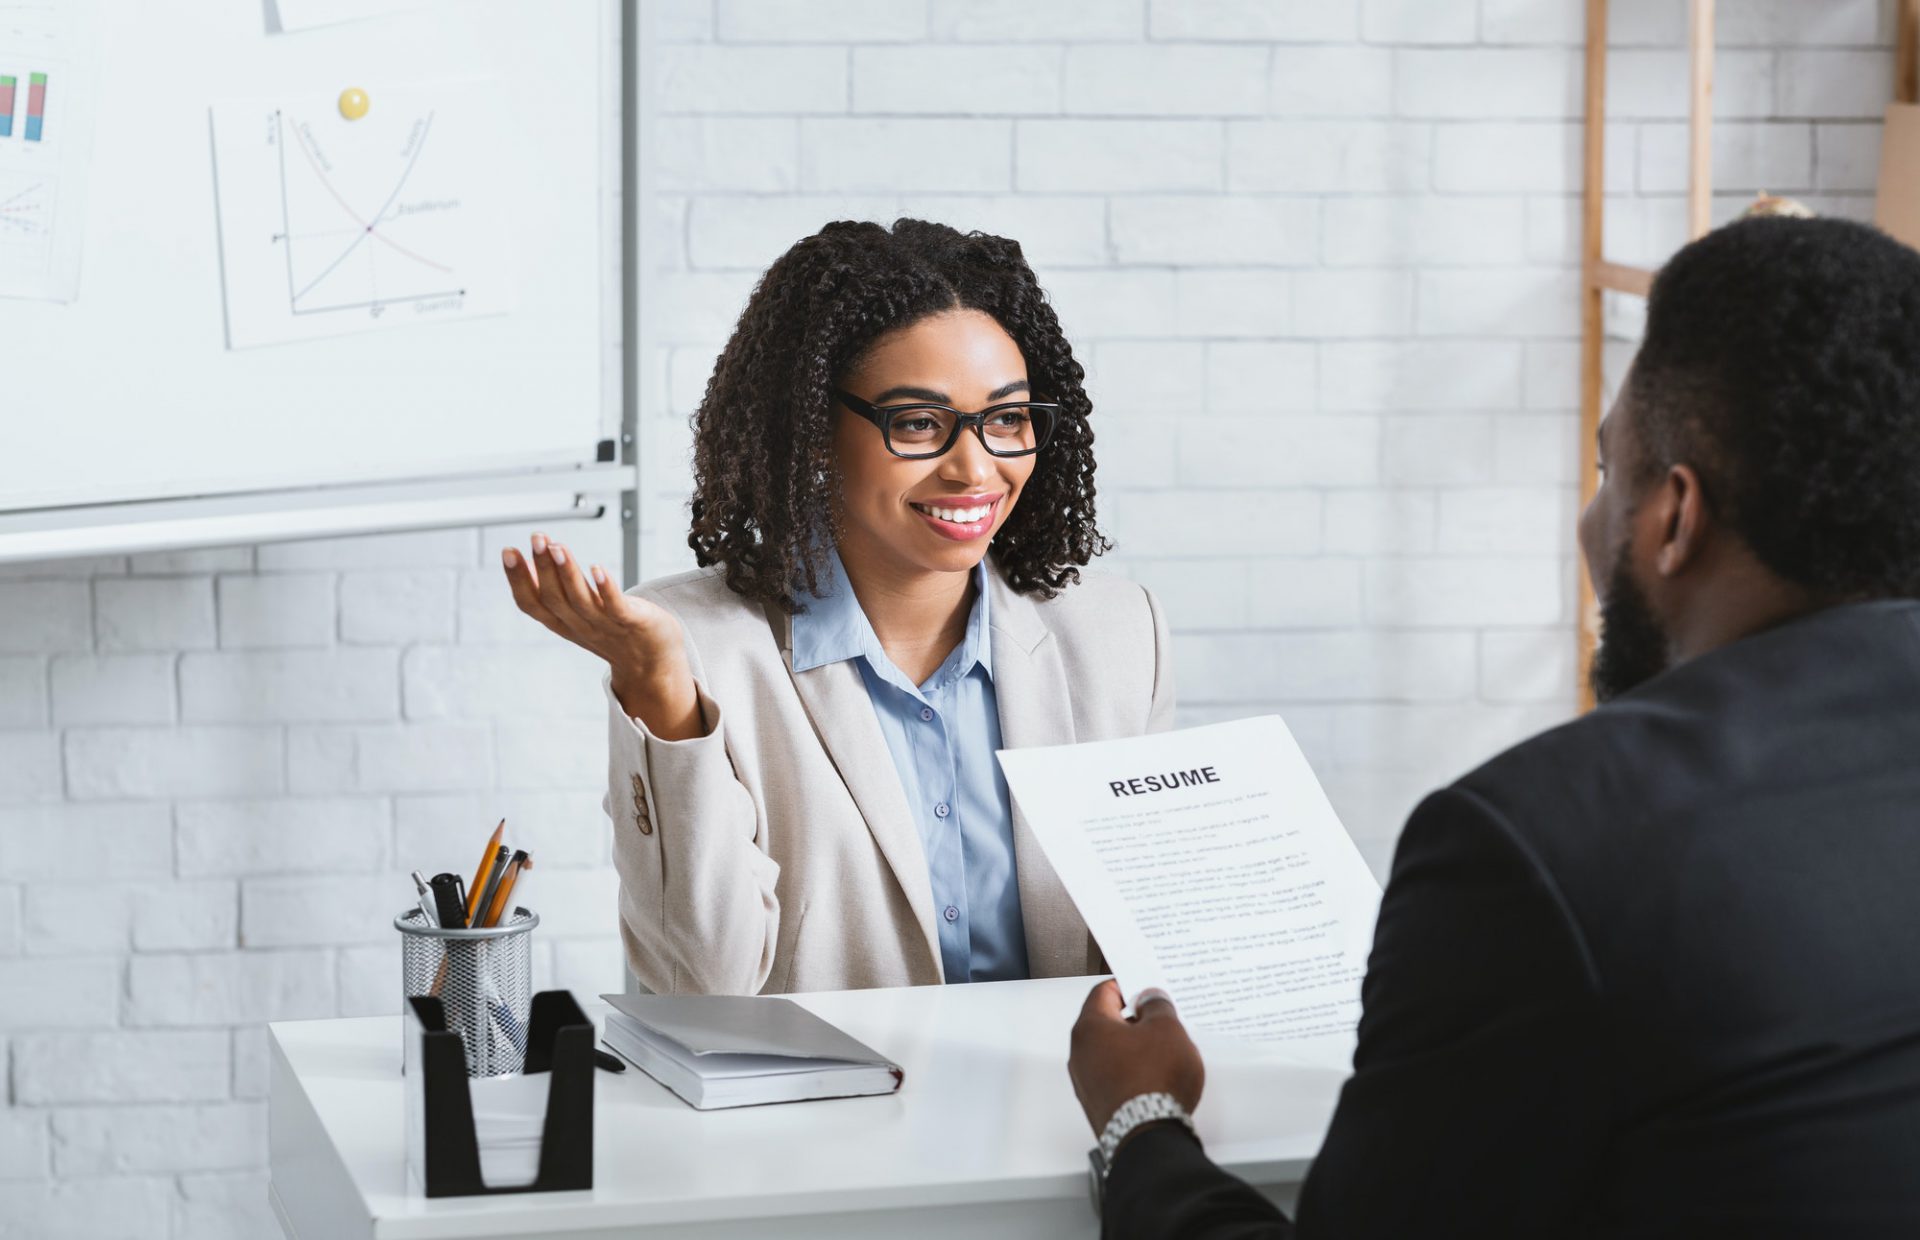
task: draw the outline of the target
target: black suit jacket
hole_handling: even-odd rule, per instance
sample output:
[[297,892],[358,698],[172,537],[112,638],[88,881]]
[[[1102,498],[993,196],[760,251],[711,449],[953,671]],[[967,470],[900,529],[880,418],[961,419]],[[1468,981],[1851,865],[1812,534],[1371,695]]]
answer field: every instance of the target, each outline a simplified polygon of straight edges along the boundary
[[[1303,1240],[1420,1237],[1920,1237],[1920,603],[1887,601],[1824,611],[1695,659],[1581,719],[1525,743],[1422,802],[1399,841],[1369,963],[1354,1070],[1298,1204]],[[1294,1226],[1252,1189],[1213,1166],[1184,1130],[1164,1125],[1135,1134],[1114,1159],[1103,1226],[1106,1237],[1286,1237]]]

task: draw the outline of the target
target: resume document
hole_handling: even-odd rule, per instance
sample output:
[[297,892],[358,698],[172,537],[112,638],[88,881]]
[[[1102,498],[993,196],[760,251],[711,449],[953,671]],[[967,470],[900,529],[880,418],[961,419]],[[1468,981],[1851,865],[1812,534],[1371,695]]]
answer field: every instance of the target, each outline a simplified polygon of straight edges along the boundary
[[1101,947],[1129,1005],[1148,989],[1164,991],[1191,1030],[1264,1044],[1294,1060],[1347,1070],[1360,1011],[1360,990],[1381,893],[1282,719],[1268,716],[1122,740],[998,751],[1012,795]]

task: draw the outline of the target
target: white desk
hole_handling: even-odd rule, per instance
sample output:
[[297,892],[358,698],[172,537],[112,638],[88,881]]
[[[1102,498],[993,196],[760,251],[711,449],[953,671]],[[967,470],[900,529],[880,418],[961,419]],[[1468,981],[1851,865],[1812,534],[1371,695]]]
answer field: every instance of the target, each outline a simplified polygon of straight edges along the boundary
[[[407,1179],[399,1017],[273,1023],[270,1125],[272,1202],[288,1235],[299,1240],[372,1238],[688,1236],[707,1240],[911,1235],[914,1239],[1095,1236],[1098,1229],[1087,1200],[1086,1153],[1093,1142],[1065,1072],[1069,1029],[1093,979],[809,994],[796,999],[902,1065],[906,1079],[898,1095],[699,1113],[637,1070],[597,1074],[594,1190],[429,1200]],[[1298,1184],[1324,1133],[1343,1076],[1215,1053],[1197,1123],[1209,1150],[1220,1163],[1278,1196]],[[586,1010],[599,1023],[608,1009],[596,1000]]]

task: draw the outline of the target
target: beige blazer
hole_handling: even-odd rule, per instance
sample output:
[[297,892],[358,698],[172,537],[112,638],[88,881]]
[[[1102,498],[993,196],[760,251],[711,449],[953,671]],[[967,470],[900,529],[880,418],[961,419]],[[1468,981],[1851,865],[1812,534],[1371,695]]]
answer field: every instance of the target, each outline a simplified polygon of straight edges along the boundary
[[[943,980],[930,878],[918,831],[858,668],[846,660],[796,674],[791,670],[790,617],[728,591],[718,568],[659,579],[630,591],[673,610],[684,627],[708,735],[687,741],[665,742],[625,713],[610,691],[610,795],[623,941],[629,966],[642,984],[659,993],[762,993],[935,984]],[[1048,602],[1017,595],[990,567],[990,641],[1003,744],[1010,748],[1124,737],[1171,727],[1173,695],[1168,632],[1156,600],[1134,581],[1092,573]],[[1096,944],[1017,808],[1014,814],[1015,863],[1031,971],[1037,977],[1085,974],[1101,967]]]

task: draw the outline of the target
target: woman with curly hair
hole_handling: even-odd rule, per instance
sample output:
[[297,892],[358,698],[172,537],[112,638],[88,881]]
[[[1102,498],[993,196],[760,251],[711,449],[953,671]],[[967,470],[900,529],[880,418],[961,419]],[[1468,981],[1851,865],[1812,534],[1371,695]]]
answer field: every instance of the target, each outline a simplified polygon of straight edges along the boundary
[[1017,242],[906,218],[893,224],[835,222],[793,246],[761,279],[716,366],[696,415],[691,545],[702,568],[621,592],[608,574],[536,534],[530,557],[508,548],[504,565],[518,606],[550,629],[606,660],[611,720],[610,798],[624,946],[634,975],[657,993],[756,993],[1077,975],[1100,969],[1098,948],[1008,795],[994,750],[1128,736],[1169,726],[1173,709],[1167,632],[1155,600],[1135,583],[1078,571],[1108,545],[1095,525],[1091,412],[1079,366]]

